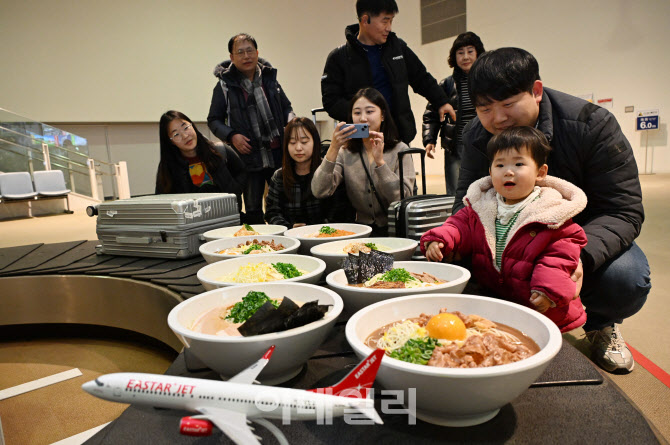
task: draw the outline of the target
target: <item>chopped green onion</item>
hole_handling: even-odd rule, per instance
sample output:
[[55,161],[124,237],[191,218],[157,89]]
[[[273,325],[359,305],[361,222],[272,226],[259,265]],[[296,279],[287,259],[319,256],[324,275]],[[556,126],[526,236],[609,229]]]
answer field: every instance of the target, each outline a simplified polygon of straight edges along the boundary
[[273,263],[272,266],[287,279],[301,276],[303,274],[292,264],[288,263],[284,263],[278,262],[280,263]]
[[423,339],[410,339],[401,347],[393,351],[389,355],[390,357],[411,363],[425,365],[428,363],[436,346],[440,346],[437,339],[427,337]]
[[320,230],[319,229],[319,233],[324,234],[332,234],[336,232],[338,230],[328,226],[322,226]]
[[385,273],[380,277],[379,281],[392,282],[396,282],[400,281],[405,283],[413,279],[411,275],[406,269],[402,268],[394,268]]
[[280,303],[276,300],[270,299],[264,292],[250,291],[242,300],[242,301],[235,304],[226,318],[236,323],[243,323],[255,313],[265,302],[269,301],[276,307],[278,307]]
[[263,246],[258,244],[252,244],[242,253],[246,255],[255,250],[262,250]]

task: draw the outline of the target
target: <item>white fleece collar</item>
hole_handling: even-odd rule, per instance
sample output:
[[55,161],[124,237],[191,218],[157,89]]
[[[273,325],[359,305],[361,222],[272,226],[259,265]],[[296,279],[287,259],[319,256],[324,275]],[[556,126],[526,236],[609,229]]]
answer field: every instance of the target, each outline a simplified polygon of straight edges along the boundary
[[[540,198],[529,203],[523,208],[508,235],[508,240],[512,239],[518,229],[530,223],[536,222],[547,225],[548,229],[556,229],[560,227],[568,220],[578,214],[586,207],[587,201],[586,196],[582,190],[569,182],[559,178],[547,175],[544,180],[538,183]],[[495,222],[498,212],[497,193],[492,185],[491,177],[487,176],[473,182],[470,186],[464,199],[465,205],[469,205],[478,215],[484,228],[486,240],[494,256],[495,252]]]

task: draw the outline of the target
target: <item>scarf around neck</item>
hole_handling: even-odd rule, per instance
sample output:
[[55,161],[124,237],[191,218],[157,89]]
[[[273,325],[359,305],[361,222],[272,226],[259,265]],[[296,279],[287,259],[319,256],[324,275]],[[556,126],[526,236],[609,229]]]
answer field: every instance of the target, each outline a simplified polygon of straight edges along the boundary
[[270,150],[271,141],[275,138],[279,138],[280,134],[276,124],[266,96],[262,86],[261,68],[257,66],[253,81],[249,80],[246,76],[241,76],[241,85],[244,90],[254,100],[249,100],[247,108],[250,121],[255,138],[261,142],[261,155],[263,168],[275,168],[273,157]]
[[539,196],[541,190],[539,186],[535,186],[532,192],[524,200],[514,204],[506,204],[503,197],[498,193],[495,194],[498,202],[496,219],[498,219],[502,225],[507,225],[512,217],[517,213],[524,209],[529,203]]

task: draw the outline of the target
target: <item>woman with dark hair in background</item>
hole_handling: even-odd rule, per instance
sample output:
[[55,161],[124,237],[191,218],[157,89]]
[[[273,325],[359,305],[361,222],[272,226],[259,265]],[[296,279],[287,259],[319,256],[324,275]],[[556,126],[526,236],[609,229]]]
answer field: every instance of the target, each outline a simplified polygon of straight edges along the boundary
[[[368,124],[370,137],[362,139],[349,139],[355,131],[354,127],[343,122],[337,123],[332,137],[332,141],[323,161],[316,171],[312,183],[312,191],[317,198],[324,198],[332,195],[340,183],[344,182],[348,198],[356,211],[356,222],[373,226],[372,236],[386,236],[388,232],[387,215],[389,204],[400,199],[399,169],[398,152],[409,147],[400,140],[387,103],[383,96],[375,88],[366,88],[358,91],[351,100],[348,122],[356,124]],[[404,159],[403,168],[405,196],[412,196],[415,180],[415,172],[412,158],[409,156]]]
[[459,35],[455,40],[449,53],[448,62],[449,66],[454,68],[452,75],[442,80],[440,85],[450,99],[449,103],[456,109],[456,115],[457,119],[455,123],[446,114],[444,122],[440,122],[440,117],[437,108],[429,103],[423,115],[423,144],[426,149],[428,157],[433,158],[433,153],[439,132],[441,139],[441,145],[445,152],[445,178],[447,195],[455,197],[458,180],[463,148],[463,130],[467,123],[476,116],[476,111],[470,99],[468,87],[468,74],[475,61],[485,50],[480,38],[474,32],[466,32]]
[[316,127],[310,118],[303,117],[296,117],[289,122],[284,131],[282,165],[272,176],[265,202],[265,218],[268,223],[282,225],[292,228],[307,225],[331,222],[348,222],[346,207],[350,207],[347,202],[337,201],[332,198],[324,200],[317,199],[312,193],[311,186],[312,177],[321,162],[321,141]]
[[234,150],[222,144],[218,145],[205,138],[189,118],[181,112],[170,110],[161,116],[159,125],[160,145],[160,159],[156,181],[156,194],[181,193],[234,193],[238,198],[238,206],[241,211],[241,195],[246,179],[246,171],[244,165]]

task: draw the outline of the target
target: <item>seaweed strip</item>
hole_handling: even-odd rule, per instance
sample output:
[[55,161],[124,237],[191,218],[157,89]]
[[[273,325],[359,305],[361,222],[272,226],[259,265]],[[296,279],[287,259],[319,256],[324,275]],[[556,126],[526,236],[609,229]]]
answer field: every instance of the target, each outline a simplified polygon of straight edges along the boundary
[[371,253],[373,263],[375,267],[375,271],[373,276],[381,273],[385,273],[393,268],[394,259],[392,254],[384,252],[372,250]]
[[359,256],[349,253],[345,259],[343,263],[343,267],[347,280],[349,284],[360,284],[359,277]]
[[369,253],[359,252],[359,274],[358,283],[363,283],[371,278],[376,274],[375,270],[376,268],[374,263],[373,256]]
[[330,305],[319,305],[317,300],[305,303],[305,304],[292,314],[285,320],[285,329],[291,329],[297,327],[303,326],[314,321],[321,319],[328,310]]
[[288,298],[284,297],[279,307],[275,308],[270,301],[265,303],[243,324],[238,329],[243,336],[261,335],[266,333],[277,332],[287,329],[285,327],[286,320],[293,314],[299,310],[298,305]]

